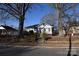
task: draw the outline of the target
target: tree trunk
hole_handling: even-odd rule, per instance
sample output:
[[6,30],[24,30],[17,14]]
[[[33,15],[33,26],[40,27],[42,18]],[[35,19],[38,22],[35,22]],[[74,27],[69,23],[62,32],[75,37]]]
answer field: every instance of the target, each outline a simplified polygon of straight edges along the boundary
[[58,26],[59,36],[62,36],[63,35],[62,26],[62,16],[61,18],[62,14],[61,16],[62,12],[62,11],[58,9],[57,12],[58,18],[57,16],[58,20]]
[[23,32],[24,20],[24,16],[20,16],[19,23],[19,29],[18,33],[19,31],[18,35],[19,33],[18,38],[22,38],[23,36]]

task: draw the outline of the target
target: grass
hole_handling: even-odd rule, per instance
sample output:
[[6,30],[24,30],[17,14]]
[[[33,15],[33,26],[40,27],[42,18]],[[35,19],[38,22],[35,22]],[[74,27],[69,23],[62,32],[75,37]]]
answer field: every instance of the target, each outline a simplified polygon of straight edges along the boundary
[[[35,35],[27,35],[29,36],[25,36],[23,39],[19,39],[19,41],[15,41],[18,40],[15,36],[0,36],[0,43],[8,43],[14,45],[22,45],[29,46],[33,46],[37,45],[35,41]],[[45,46],[68,46],[69,42],[69,37],[68,36],[66,37],[62,36],[64,37],[55,36],[51,36],[51,38],[49,38],[45,44],[47,45]],[[73,36],[72,39],[72,44],[79,47],[79,37],[77,36]]]

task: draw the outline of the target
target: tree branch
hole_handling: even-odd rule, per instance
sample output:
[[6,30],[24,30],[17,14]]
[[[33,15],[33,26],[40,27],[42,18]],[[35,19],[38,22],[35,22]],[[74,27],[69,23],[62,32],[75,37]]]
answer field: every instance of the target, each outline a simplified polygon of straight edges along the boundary
[[16,9],[10,4],[6,4],[13,9],[19,13],[17,14],[21,14],[21,12],[20,12]]
[[0,8],[2,10],[3,10],[8,13],[14,17],[18,19],[17,15],[16,17],[13,13],[11,13],[7,10],[3,8]]
[[73,5],[64,10],[65,11],[66,11],[76,6],[77,5]]
[[25,13],[29,8],[30,6],[31,8],[31,4],[30,3],[27,3],[26,7],[25,5]]
[[6,10],[12,11],[14,14],[19,15],[21,15],[16,12],[18,11],[16,11],[10,7],[8,6],[10,5],[4,4],[8,9]]

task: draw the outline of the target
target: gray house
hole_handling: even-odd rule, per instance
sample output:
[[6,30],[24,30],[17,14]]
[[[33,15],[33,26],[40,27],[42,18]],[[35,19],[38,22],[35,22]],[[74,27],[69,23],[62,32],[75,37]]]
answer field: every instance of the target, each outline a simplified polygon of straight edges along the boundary
[[9,26],[3,25],[1,25],[0,28],[0,35],[18,35],[18,30],[15,29]]

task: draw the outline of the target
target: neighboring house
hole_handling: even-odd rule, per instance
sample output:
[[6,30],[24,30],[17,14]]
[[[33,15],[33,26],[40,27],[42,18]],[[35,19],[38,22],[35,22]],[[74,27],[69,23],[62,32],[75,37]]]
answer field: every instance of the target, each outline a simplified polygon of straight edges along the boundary
[[[69,34],[71,32],[73,35],[76,34],[79,35],[79,25],[73,26],[72,27],[71,26],[69,30],[67,30],[68,28],[65,28],[63,29],[63,34]],[[67,31],[67,32],[66,32]]]
[[40,32],[40,33],[44,32],[48,34],[52,34],[52,28],[54,27],[48,24],[41,24],[41,26],[40,24],[38,28]]
[[48,24],[37,24],[35,25],[34,25],[26,27],[27,32],[28,31],[33,30],[35,32],[39,31],[37,32],[41,33],[44,32],[48,34],[52,34],[52,28],[54,27]]
[[72,26],[73,34],[79,34],[79,26],[74,26],[73,28]]
[[18,31],[15,29],[9,26],[3,25],[1,25],[0,28],[0,35],[18,35]]
[[38,25],[40,24],[36,24],[31,26],[25,27],[26,31],[30,32],[28,31],[34,31],[32,32],[36,33],[38,29]]

